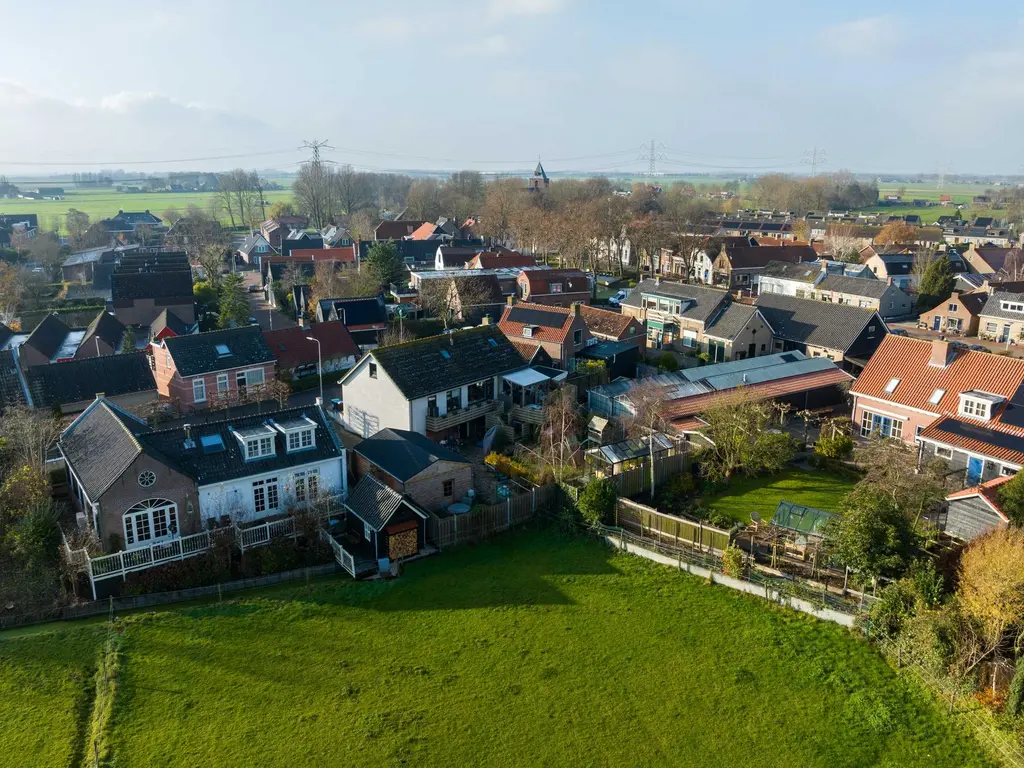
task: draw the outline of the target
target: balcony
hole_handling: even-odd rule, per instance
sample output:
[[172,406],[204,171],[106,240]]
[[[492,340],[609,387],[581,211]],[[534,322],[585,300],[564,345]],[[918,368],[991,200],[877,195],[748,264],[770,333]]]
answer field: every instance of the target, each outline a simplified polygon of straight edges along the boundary
[[466,423],[494,411],[498,410],[501,404],[498,400],[487,400],[476,403],[470,404],[465,407],[450,411],[442,415],[434,411],[428,411],[426,422],[426,430],[432,432],[437,432]]
[[545,422],[545,417],[543,408],[538,406],[537,407],[513,405],[509,414],[510,420],[517,421],[521,423],[536,425],[541,425]]

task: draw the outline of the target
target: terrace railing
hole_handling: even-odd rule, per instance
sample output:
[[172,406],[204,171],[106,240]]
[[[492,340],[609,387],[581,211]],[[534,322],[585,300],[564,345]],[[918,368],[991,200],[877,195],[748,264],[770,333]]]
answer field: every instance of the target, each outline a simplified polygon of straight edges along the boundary
[[125,576],[131,572],[141,570],[175,560],[181,560],[201,553],[212,547],[213,536],[209,531],[181,537],[99,557],[89,557],[86,553],[85,560],[87,570],[92,580],[118,576]]

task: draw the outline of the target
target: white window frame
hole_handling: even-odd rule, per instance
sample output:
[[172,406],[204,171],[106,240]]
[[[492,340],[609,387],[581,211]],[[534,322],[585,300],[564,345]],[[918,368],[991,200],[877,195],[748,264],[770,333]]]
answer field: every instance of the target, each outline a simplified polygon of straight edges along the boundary
[[372,541],[372,534],[373,530],[369,524],[369,523],[364,522],[364,538],[368,541]]
[[170,500],[154,498],[138,503],[123,514],[123,528],[125,547],[129,548],[148,545],[175,537],[178,531],[177,516],[177,505]]
[[217,375],[217,392],[220,393],[229,392],[229,379],[228,374],[222,373]]
[[274,436],[271,434],[245,437],[245,451],[247,460],[253,460],[275,455],[276,451],[274,443]]
[[313,427],[291,430],[285,433],[286,435],[287,452],[291,453],[315,447],[314,435],[314,431]]
[[947,459],[951,459],[953,454],[952,449],[948,447],[937,445],[935,445],[935,455],[940,458]]
[[320,472],[319,467],[307,470],[296,472],[293,476],[294,495],[296,503],[310,503],[314,501],[319,490],[319,476]]
[[206,386],[205,379],[201,377],[197,377],[192,380],[193,403],[201,403],[206,402]]
[[253,502],[253,508],[256,514],[263,514],[276,511],[280,508],[280,491],[278,483],[278,478],[276,476],[254,481],[252,482]]

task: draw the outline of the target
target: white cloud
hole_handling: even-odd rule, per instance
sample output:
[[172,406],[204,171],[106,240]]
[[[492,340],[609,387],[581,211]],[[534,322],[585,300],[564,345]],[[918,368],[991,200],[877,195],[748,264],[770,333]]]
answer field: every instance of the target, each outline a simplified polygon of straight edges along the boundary
[[903,34],[903,26],[900,19],[891,15],[879,15],[840,23],[824,27],[819,31],[817,43],[826,52],[846,56],[868,55],[880,51],[901,41]]
[[491,0],[488,11],[491,19],[497,19],[520,16],[538,16],[551,14],[559,11],[566,5],[565,0]]

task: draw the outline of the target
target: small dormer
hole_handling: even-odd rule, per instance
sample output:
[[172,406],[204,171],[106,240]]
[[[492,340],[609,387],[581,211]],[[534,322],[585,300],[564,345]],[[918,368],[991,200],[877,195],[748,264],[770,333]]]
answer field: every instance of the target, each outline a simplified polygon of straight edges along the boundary
[[273,421],[274,427],[285,436],[286,453],[291,454],[299,451],[310,450],[316,447],[315,438],[316,422],[306,416],[284,421]]
[[959,415],[969,418],[984,421],[988,421],[992,418],[993,412],[1004,398],[988,393],[973,390],[960,393],[959,398]]
[[276,433],[275,429],[263,423],[263,425],[241,429],[230,428],[232,433],[241,445],[246,461],[258,460],[276,455],[275,437]]
[[1024,302],[1020,301],[1012,301],[1002,300],[1000,303],[1001,309],[1004,311],[1013,313],[1024,314]]
[[539,329],[539,327],[535,325],[524,325],[522,329],[522,336],[528,338],[532,338]]

